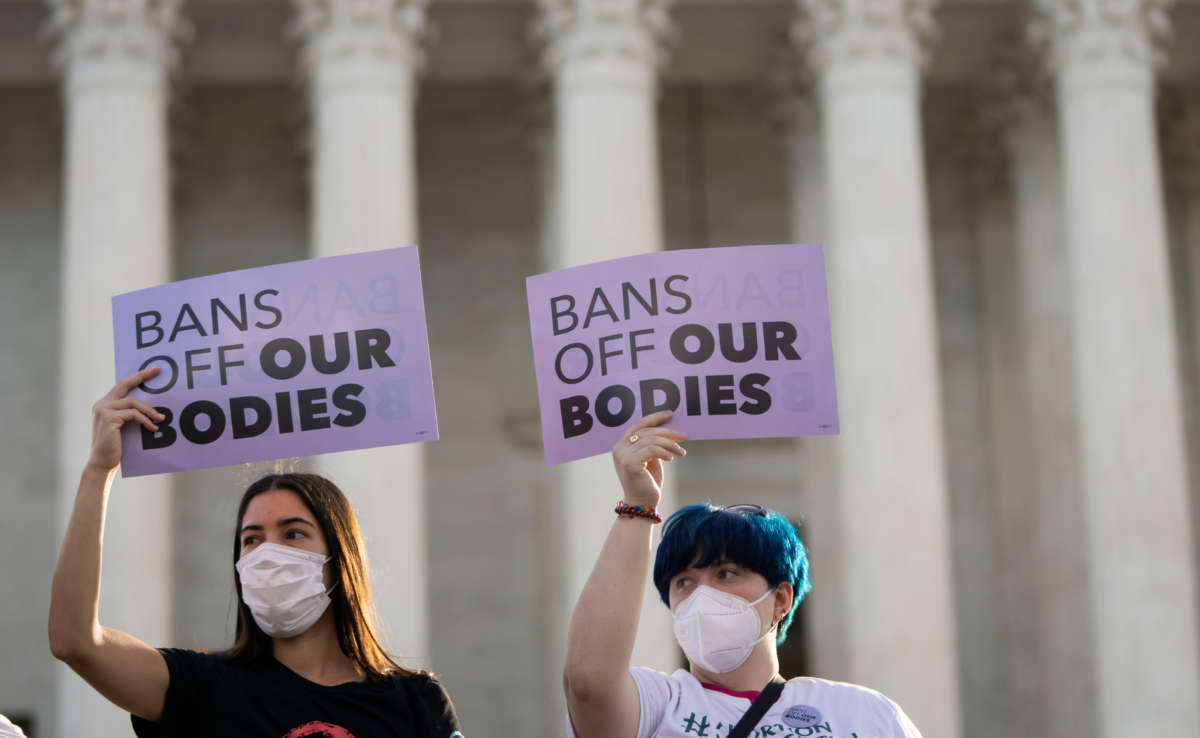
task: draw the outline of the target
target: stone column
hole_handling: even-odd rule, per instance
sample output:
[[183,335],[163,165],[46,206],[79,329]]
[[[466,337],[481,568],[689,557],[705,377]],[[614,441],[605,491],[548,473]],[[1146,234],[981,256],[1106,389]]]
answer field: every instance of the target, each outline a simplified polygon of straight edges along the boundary
[[[1033,455],[1025,471],[1012,471],[1013,458],[996,460],[1007,467],[1010,482],[1000,494],[1016,495],[1029,510],[1006,502],[1006,508],[1016,513],[1004,542],[1005,549],[1017,545],[1023,550],[1006,554],[1025,583],[1008,578],[1018,589],[1013,595],[1010,661],[1016,697],[1046,718],[1042,733],[1057,738],[1090,734],[1096,729],[1095,700],[1091,686],[1095,669],[1090,634],[1090,612],[1080,480],[1074,348],[1061,187],[1061,155],[1054,111],[1048,91],[1031,70],[1024,71],[996,94],[1004,96],[1007,108],[1001,139],[1009,156],[1013,203],[1013,237],[1017,298],[1021,306],[1020,324],[1011,326],[1020,338],[1006,347],[1021,357],[1026,408],[1011,416],[1010,442],[1022,443],[1017,437],[1022,434]],[[1019,562],[1032,556],[1034,571],[1028,573]],[[1026,492],[1014,491],[1023,483],[1031,484]]]
[[[1177,212],[1177,236],[1182,247],[1186,269],[1185,282],[1190,293],[1187,303],[1190,307],[1191,316],[1180,316],[1184,323],[1190,325],[1191,332],[1183,349],[1196,355],[1193,361],[1196,370],[1200,372],[1200,98],[1185,101],[1180,95],[1168,109],[1164,127],[1164,157],[1167,169],[1167,179]],[[1200,386],[1200,373],[1185,380]]]
[[[1017,702],[1018,689],[1032,685],[1013,679],[1013,667],[1038,654],[1036,641],[1015,638],[1030,599],[1034,549],[1026,544],[1035,507],[1030,497],[1029,470],[1032,452],[1027,443],[1028,428],[1023,363],[1017,253],[1013,243],[1007,167],[991,95],[962,96],[942,107],[947,145],[937,157],[934,202],[941,198],[941,218],[948,219],[937,244],[936,257],[946,435],[947,469],[950,497],[964,735],[980,738],[1024,733],[1041,726],[1036,699]],[[940,141],[936,133],[927,133],[927,140]]]
[[[1183,392],[1186,411],[1185,418],[1192,496],[1192,519],[1194,540],[1200,540],[1200,98],[1177,94],[1165,101],[1161,118],[1164,140],[1164,162],[1169,196],[1168,219],[1172,245],[1178,327],[1177,333],[1180,342]],[[1200,546],[1195,546],[1196,566],[1200,572]]]
[[[660,43],[669,29],[665,0],[539,0],[540,13],[535,29],[545,44],[543,63],[552,80],[554,99],[554,162],[557,187],[557,241],[541,262],[553,269],[660,250],[663,242],[657,120],[658,72],[664,58]],[[594,563],[613,519],[612,509],[621,494],[608,454],[565,464],[558,471],[565,584],[563,601],[554,606],[567,619]],[[671,670],[680,663],[671,628],[670,617],[648,579],[646,597],[633,658],[635,665]],[[675,506],[673,495],[665,494],[662,509],[672,512]]]
[[774,105],[773,112],[786,142],[788,153],[788,200],[791,219],[791,241],[801,244],[816,243],[827,245],[827,206],[821,109],[816,84],[805,68],[805,62],[799,49],[810,49],[809,26],[797,23],[794,34],[794,43],[778,55],[769,83]]
[[823,587],[841,602],[844,663],[830,676],[864,683],[897,698],[929,738],[959,735],[960,715],[936,327],[919,103],[923,42],[931,33],[930,2],[798,0],[815,39],[809,55],[819,79],[823,118],[829,225],[828,267],[842,434],[834,441],[836,482],[830,493],[838,497],[839,568],[823,574]]
[[1115,3],[1099,0],[1040,0],[1056,81],[1062,157],[1068,273],[1071,286],[1086,553],[1091,585],[1092,647],[1097,659],[1096,700],[1099,736],[1199,734],[1195,578],[1186,477],[1180,391],[1168,274],[1164,211],[1153,103],[1159,42],[1169,26],[1161,2],[1152,0]]
[[[411,245],[417,242],[414,129],[415,78],[422,61],[420,42],[425,25],[425,0],[297,0],[299,27],[304,42],[302,62],[309,81],[313,135],[312,192],[312,252],[317,257]],[[429,603],[427,573],[424,454],[419,443],[325,455],[317,459],[316,471],[329,477],[346,493],[356,508],[370,557],[372,586],[382,634],[388,651],[410,663],[429,665]]]
[[[562,525],[563,481],[562,467],[542,467],[535,481],[537,547],[538,619],[541,677],[541,697],[545,706],[540,712],[541,735],[560,735],[566,720],[566,709],[562,683],[567,625],[570,605],[565,595],[566,581],[563,553],[566,549],[568,538]],[[534,165],[538,203],[537,241],[539,273],[559,268],[555,256],[560,242],[557,173],[555,158],[554,106],[549,81],[540,70],[527,79],[526,140]],[[540,464],[541,444],[540,416],[535,405],[528,409],[527,423],[532,446]]]
[[[821,111],[816,88],[796,49],[810,46],[806,26],[798,25],[794,46],[781,54],[771,80],[776,116],[788,150],[788,203],[790,214],[790,241],[796,243],[819,243],[825,247],[827,264],[830,256],[827,221],[827,203]],[[831,486],[832,441],[825,437],[807,437],[796,440],[803,514],[807,523],[804,538],[814,577],[823,581],[822,572],[834,572],[840,566],[837,528],[838,508]],[[801,606],[807,627],[805,646],[814,674],[821,675],[838,670],[845,661],[845,655],[837,650],[844,642],[842,609],[833,591],[823,587],[816,597],[810,595]]]
[[[62,319],[60,342],[59,455],[60,534],[71,511],[80,474],[90,448],[92,404],[113,384],[113,350],[108,318],[111,296],[170,280],[170,222],[167,111],[169,71],[175,61],[174,40],[179,28],[178,3],[170,0],[64,0],[53,4],[66,119],[64,143],[63,260],[61,283]],[[171,476],[162,475],[115,481],[107,513],[99,621],[157,646],[172,645],[171,620],[172,575]],[[58,666],[57,735],[124,736],[130,733],[129,718],[63,665]]]

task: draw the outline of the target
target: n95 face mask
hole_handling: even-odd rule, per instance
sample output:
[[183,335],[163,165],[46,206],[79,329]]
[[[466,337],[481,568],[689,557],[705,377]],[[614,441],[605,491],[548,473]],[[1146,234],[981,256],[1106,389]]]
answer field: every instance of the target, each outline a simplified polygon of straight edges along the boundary
[[261,543],[252,551],[240,558],[236,564],[242,587],[242,598],[259,627],[268,635],[275,638],[288,638],[302,633],[317,621],[331,602],[323,582],[323,566],[329,560],[327,556],[279,544]]
[[679,644],[689,660],[706,671],[717,674],[727,673],[741,666],[747,660],[755,645],[766,637],[758,611],[753,607],[775,591],[773,587],[752,603],[739,596],[705,585],[699,585],[684,601],[678,604],[674,613],[674,633]]

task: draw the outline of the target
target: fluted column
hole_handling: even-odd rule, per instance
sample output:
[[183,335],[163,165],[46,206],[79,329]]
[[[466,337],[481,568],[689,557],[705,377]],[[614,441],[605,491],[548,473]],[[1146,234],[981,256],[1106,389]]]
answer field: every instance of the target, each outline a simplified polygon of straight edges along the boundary
[[1072,294],[1084,520],[1092,618],[1092,645],[1097,661],[1096,700],[1100,735],[1193,735],[1199,733],[1195,584],[1178,375],[1168,274],[1165,223],[1153,102],[1160,41],[1168,28],[1163,2],[1138,0],[1117,3],[1094,0],[1041,0],[1039,4],[1050,44],[1051,67],[1056,77],[1062,160],[1067,262]]
[[[537,547],[538,621],[540,656],[540,690],[544,706],[540,713],[541,734],[547,736],[560,735],[566,720],[566,705],[563,697],[562,676],[565,654],[567,615],[562,609],[570,606],[565,597],[566,580],[563,555],[568,539],[562,525],[562,469],[558,467],[543,467],[535,481]],[[559,216],[553,101],[549,81],[539,70],[527,81],[526,140],[534,165],[538,203],[537,248],[539,273],[558,268],[554,261],[559,242]],[[540,454],[540,417],[535,406],[528,409],[528,419],[532,426],[533,446]]]
[[803,56],[798,49],[809,49],[808,26],[797,25],[797,37],[789,48],[779,56],[769,82],[774,104],[773,113],[785,141],[788,153],[788,200],[791,238],[794,243],[825,243],[827,236],[827,205],[821,108],[816,84],[806,69]]
[[942,309],[942,358],[945,405],[953,410],[946,419],[948,464],[955,557],[954,575],[958,617],[964,735],[987,738],[1027,733],[1041,727],[1035,669],[1016,678],[1017,669],[1038,659],[1038,643],[1023,625],[1037,625],[1033,607],[1034,549],[1027,543],[1036,509],[1031,486],[1032,448],[1028,445],[1028,403],[1023,366],[1018,254],[1013,239],[1007,163],[999,140],[998,107],[986,92],[954,111],[951,144],[956,151],[953,187],[960,192],[960,206],[969,223],[971,243],[947,237],[938,272]]
[[[174,61],[179,3],[172,0],[64,0],[52,3],[65,108],[62,299],[59,359],[59,466],[60,532],[64,527],[90,446],[90,407],[113,383],[113,348],[108,322],[111,295],[170,281],[170,221],[167,125],[168,73]],[[163,475],[116,481],[107,514],[100,610],[100,621],[157,646],[171,645],[172,548],[171,477]],[[57,735],[125,736],[130,733],[129,718],[61,664],[57,673]]]
[[[541,263],[554,269],[658,250],[663,246],[657,122],[658,71],[663,60],[662,39],[669,29],[666,8],[670,0],[540,0],[536,31],[545,43],[543,64],[552,80],[554,100],[554,161],[557,190],[557,243],[550,245]],[[565,464],[558,470],[565,584],[562,601],[553,606],[567,619],[612,523],[612,508],[621,495],[608,454]],[[649,581],[633,658],[633,664],[669,670],[679,665],[668,614]],[[666,493],[661,507],[669,512],[675,508],[673,496]]]
[[[788,203],[790,219],[790,242],[803,244],[816,243],[824,245],[829,259],[826,187],[821,112],[817,90],[797,49],[808,47],[807,27],[800,27],[795,47],[782,54],[772,75],[771,84],[775,105],[775,115],[787,147]],[[818,569],[831,572],[839,568],[838,504],[831,490],[832,443],[828,437],[796,438],[796,450],[800,475],[801,510],[809,524],[805,531],[805,544],[814,567],[813,578],[823,579]],[[837,649],[844,643],[842,609],[839,600],[831,590],[806,599],[802,605],[806,619],[806,651],[815,675],[821,675],[839,670],[845,662],[845,655]]]
[[831,490],[840,509],[838,570],[823,573],[824,588],[841,603],[844,662],[833,676],[862,682],[896,697],[929,738],[958,736],[960,728],[956,648],[935,317],[919,102],[923,46],[931,31],[930,2],[798,0],[813,43],[809,54],[819,80],[823,116],[829,233],[827,257],[842,433],[835,441],[836,482]]
[[[1017,299],[1021,307],[1020,325],[1012,326],[1020,338],[1004,350],[1014,351],[1023,365],[1024,422],[1010,412],[1009,443],[1022,443],[1033,452],[1029,462],[997,459],[997,464],[1027,463],[1025,470],[1007,471],[1009,482],[1000,493],[1015,496],[1031,509],[1005,503],[1016,515],[1003,543],[1006,549],[1017,545],[1021,550],[1006,555],[1016,566],[1004,575],[1018,588],[1008,612],[1017,619],[1011,631],[1009,656],[1017,699],[1030,706],[1035,718],[1044,714],[1043,734],[1059,738],[1091,733],[1095,730],[1094,663],[1090,634],[1089,584],[1082,522],[1074,348],[1061,187],[1061,152],[1052,101],[1043,79],[1034,70],[1023,69],[998,91],[1007,107],[1000,138],[1009,156],[1013,203],[1013,245],[1016,264]],[[1019,562],[1028,563],[1032,557],[1034,569],[1027,571]],[[1018,396],[997,402],[1021,401]],[[1024,492],[1014,486],[1029,483]]]
[[[312,196],[312,251],[318,257],[411,245],[417,242],[413,112],[427,0],[297,0],[299,27],[304,42],[302,62],[308,78],[313,126]],[[349,497],[358,513],[370,555],[372,586],[382,631],[389,651],[411,663],[426,664],[429,657],[429,602],[427,572],[424,454],[420,443],[324,455],[317,460],[317,470],[332,479]]]
[[1174,192],[1178,206],[1178,235],[1182,243],[1188,275],[1187,282],[1190,288],[1191,326],[1190,344],[1184,348],[1195,355],[1194,364],[1198,373],[1187,380],[1200,387],[1200,98],[1178,105],[1167,122],[1164,145],[1166,165],[1170,168],[1168,180]]
[[[1176,281],[1180,344],[1184,403],[1193,506],[1193,537],[1200,540],[1200,98],[1176,95],[1166,101],[1162,117],[1164,159],[1170,196],[1168,210],[1173,242],[1177,250],[1175,262],[1181,273]],[[1196,546],[1196,567],[1200,572],[1200,546]]]

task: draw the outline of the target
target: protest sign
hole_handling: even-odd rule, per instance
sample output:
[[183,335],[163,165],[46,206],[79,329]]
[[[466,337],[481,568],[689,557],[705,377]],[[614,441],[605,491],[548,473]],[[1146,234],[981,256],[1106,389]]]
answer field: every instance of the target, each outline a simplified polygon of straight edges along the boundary
[[837,434],[838,420],[823,248],[813,245],[775,245],[670,251],[623,258],[528,277],[527,290],[546,464],[552,465],[608,451],[626,426],[648,413],[667,408],[676,412],[667,425],[685,431],[693,440]]
[[417,246],[287,263],[192,279],[115,296],[112,301],[117,378],[156,364],[159,374],[132,392],[167,416],[155,434],[130,422],[122,430],[124,477],[436,439],[438,435]]

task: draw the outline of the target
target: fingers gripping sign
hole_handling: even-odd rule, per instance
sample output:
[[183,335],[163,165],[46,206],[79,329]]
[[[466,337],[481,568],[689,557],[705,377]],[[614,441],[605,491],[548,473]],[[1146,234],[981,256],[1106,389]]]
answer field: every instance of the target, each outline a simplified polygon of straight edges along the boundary
[[128,396],[129,392],[159,373],[159,367],[153,366],[120,379],[93,407],[93,429],[92,444],[88,464],[107,471],[113,470],[120,464],[122,451],[121,428],[128,422],[134,422],[153,432],[159,431],[156,421],[162,421],[165,416],[138,398]]
[[673,415],[672,411],[664,410],[646,416],[628,428],[614,446],[612,452],[616,472],[624,491],[624,501],[629,504],[656,507],[660,499],[664,475],[663,463],[687,454],[681,443],[688,437],[684,432],[663,426]]

